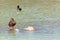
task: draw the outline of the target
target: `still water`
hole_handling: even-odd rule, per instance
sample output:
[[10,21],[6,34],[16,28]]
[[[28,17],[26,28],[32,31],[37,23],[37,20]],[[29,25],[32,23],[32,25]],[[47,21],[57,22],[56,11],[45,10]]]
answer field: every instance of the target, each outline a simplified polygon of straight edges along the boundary
[[[60,40],[60,1],[58,0],[0,0],[0,40]],[[8,28],[8,23],[11,17],[12,17],[16,20],[17,24],[16,23],[15,29],[19,29],[21,31],[17,32],[15,31],[13,32],[9,31]],[[35,28],[36,30],[32,32],[28,32],[24,30],[25,27],[29,27],[27,26],[31,26]],[[19,5],[22,9],[22,11],[18,11],[17,9],[17,5]]]
[[[38,22],[26,23],[24,26],[23,28],[23,26],[19,27],[20,26],[15,26],[15,29],[19,29],[19,32],[14,31],[10,31],[8,30],[8,26],[4,25],[1,26],[0,31],[0,40],[60,40],[60,29],[59,24],[60,26],[59,21],[46,21],[44,22]],[[31,32],[32,31],[28,32],[24,30],[25,26],[27,27],[30,26],[34,27],[36,30]],[[26,26],[26,24],[27,24],[27,25]]]

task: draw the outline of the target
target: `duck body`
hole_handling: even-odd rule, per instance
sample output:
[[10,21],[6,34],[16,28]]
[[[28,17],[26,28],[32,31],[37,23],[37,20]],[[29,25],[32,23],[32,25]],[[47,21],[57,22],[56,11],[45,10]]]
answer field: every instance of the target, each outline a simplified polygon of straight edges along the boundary
[[14,27],[16,24],[15,20],[12,18],[11,19],[8,25],[9,25],[9,30],[14,30]]
[[16,22],[14,21],[10,21],[9,23],[9,27],[14,27],[16,24]]

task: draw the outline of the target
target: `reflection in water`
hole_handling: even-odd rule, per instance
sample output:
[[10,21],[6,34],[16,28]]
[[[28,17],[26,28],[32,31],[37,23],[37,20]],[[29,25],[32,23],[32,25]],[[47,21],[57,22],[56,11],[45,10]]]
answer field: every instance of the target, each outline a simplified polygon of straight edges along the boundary
[[16,31],[8,31],[8,39],[11,40],[15,40],[17,38],[15,32]]
[[15,31],[8,31],[8,35],[11,36],[16,36]]

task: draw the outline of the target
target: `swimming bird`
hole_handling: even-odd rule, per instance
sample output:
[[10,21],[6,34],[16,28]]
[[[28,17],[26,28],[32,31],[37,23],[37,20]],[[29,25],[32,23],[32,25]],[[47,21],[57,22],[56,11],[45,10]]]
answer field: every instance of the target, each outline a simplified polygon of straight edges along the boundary
[[22,10],[19,6],[18,4],[17,6],[17,10],[21,11]]
[[11,18],[11,19],[8,25],[9,25],[9,30],[14,30],[14,26],[16,25],[16,20],[15,22],[14,18]]

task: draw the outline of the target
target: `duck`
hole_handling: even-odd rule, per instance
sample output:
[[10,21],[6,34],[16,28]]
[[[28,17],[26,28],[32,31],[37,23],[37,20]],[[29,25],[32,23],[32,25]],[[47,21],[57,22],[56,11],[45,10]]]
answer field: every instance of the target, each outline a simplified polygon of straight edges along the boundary
[[16,20],[15,22],[14,18],[11,18],[11,19],[8,24],[9,26],[9,30],[12,30],[10,31],[14,30],[14,26],[16,25]]

